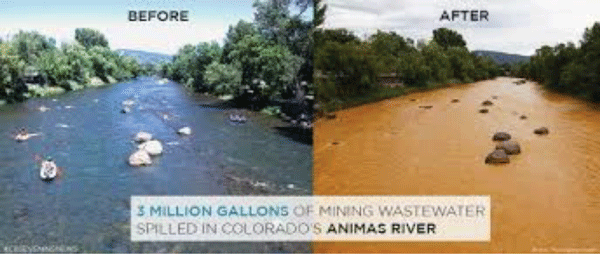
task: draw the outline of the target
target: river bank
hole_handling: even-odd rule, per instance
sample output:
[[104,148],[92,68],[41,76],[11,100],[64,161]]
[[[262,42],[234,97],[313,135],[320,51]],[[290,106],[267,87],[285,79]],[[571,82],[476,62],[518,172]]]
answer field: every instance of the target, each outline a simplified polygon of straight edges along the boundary
[[[600,191],[597,187],[600,173],[600,140],[596,134],[600,131],[600,106],[568,96],[548,91],[536,83],[514,84],[519,79],[507,78],[497,79],[417,93],[339,111],[334,119],[319,119],[315,124],[314,148],[313,191],[314,195],[491,195],[492,215],[491,241],[486,243],[450,243],[442,245],[431,243],[318,243],[314,245],[315,252],[529,252],[543,249],[600,250],[600,244],[597,226],[600,222]],[[493,134],[500,131],[508,132],[521,146],[521,153],[510,157],[510,164],[492,165],[484,163],[486,157],[494,148]],[[535,129],[543,126],[551,130],[548,135],[541,136],[534,133]],[[481,103],[489,99],[493,105],[484,107]],[[488,108],[488,113],[478,113],[481,108]]]
[[335,99],[325,103],[322,108],[321,116],[325,113],[333,113],[333,112],[372,103],[376,103],[385,100],[414,93],[423,92],[454,86],[463,85],[460,83],[452,83],[434,84],[432,83],[425,87],[388,86],[381,86],[363,95],[340,99]]

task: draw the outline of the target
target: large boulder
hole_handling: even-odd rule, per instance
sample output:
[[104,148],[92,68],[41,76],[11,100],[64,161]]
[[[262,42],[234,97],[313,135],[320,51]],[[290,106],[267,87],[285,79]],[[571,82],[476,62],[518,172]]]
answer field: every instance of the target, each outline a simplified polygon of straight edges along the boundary
[[101,79],[98,77],[92,77],[89,82],[89,85],[94,86],[100,86],[105,85],[105,82]]
[[509,163],[510,161],[508,156],[505,150],[499,149],[497,149],[491,153],[486,157],[485,162],[487,164],[498,164]]
[[192,132],[190,127],[184,127],[180,129],[179,128],[178,133],[180,135],[191,135],[191,131]]
[[498,132],[494,134],[493,139],[495,141],[505,141],[511,139],[511,135],[505,132]]
[[142,143],[140,142],[143,142],[150,141],[152,138],[152,134],[145,132],[142,131],[142,132],[137,133],[134,139],[134,141]]
[[150,155],[144,150],[138,150],[129,157],[128,162],[129,160],[129,165],[136,167],[151,165],[152,161]]
[[509,155],[519,154],[521,151],[520,146],[517,142],[513,140],[508,140],[510,141],[504,141],[496,145],[496,149],[500,149],[503,150]]
[[534,133],[540,135],[547,135],[549,133],[549,129],[545,127],[540,127],[542,128],[538,128],[534,130]]
[[149,155],[154,156],[162,154],[163,148],[161,143],[157,140],[150,140],[139,145],[138,148],[138,149],[146,151]]

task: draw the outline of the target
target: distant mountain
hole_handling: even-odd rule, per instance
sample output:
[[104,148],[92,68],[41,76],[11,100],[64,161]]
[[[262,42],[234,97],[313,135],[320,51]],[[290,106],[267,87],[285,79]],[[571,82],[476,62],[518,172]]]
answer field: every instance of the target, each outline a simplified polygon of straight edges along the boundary
[[172,61],[172,56],[170,55],[158,53],[142,51],[138,50],[120,49],[116,50],[119,54],[132,57],[136,59],[137,59],[140,64],[146,64],[148,63],[153,64],[157,64],[161,62],[168,62]]
[[489,51],[481,50],[477,50],[472,53],[478,56],[487,56],[492,58],[497,64],[502,65],[506,63],[510,64],[514,64],[520,62],[528,62],[529,60],[529,56],[525,56],[521,55],[504,53],[503,52]]

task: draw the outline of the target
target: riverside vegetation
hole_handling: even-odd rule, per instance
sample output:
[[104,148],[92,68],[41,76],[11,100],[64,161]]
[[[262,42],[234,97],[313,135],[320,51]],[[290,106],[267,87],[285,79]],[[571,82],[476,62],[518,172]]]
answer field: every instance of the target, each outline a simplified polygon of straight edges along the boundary
[[75,43],[64,43],[57,47],[55,39],[47,37],[35,31],[21,31],[4,41],[0,39],[0,102],[5,103],[18,102],[30,97],[46,96],[89,87],[102,85],[136,77],[147,71],[135,59],[123,56],[111,50],[104,35],[98,31],[87,28],[80,28],[75,30]]
[[[269,0],[254,2],[255,13],[253,22],[241,20],[235,25],[230,26],[222,46],[215,42],[203,42],[196,45],[187,45],[181,48],[170,63],[162,63],[158,69],[161,75],[183,84],[187,87],[196,91],[215,95],[232,102],[241,107],[250,107],[272,113],[277,113],[281,110],[292,117],[296,117],[311,115],[313,94],[312,83],[313,64],[312,47],[312,39],[313,21],[304,17],[312,2],[308,0],[296,0],[282,1]],[[290,109],[282,100],[292,101],[294,105]]]
[[[449,84],[466,83],[493,78],[501,74],[502,70],[490,58],[473,55],[466,47],[467,43],[459,33],[446,28],[440,28],[433,31],[433,40],[416,42],[409,38],[405,38],[393,32],[378,31],[365,40],[361,40],[350,31],[343,29],[317,29],[314,35],[316,48],[315,53],[315,68],[317,72],[317,87],[318,101],[324,104],[322,108],[326,112],[401,95],[413,90],[432,88]],[[393,76],[400,85],[392,87],[379,85],[378,78],[383,75]],[[326,6],[317,3],[315,21],[317,26],[323,23]]]
[[[420,41],[416,43],[393,32],[378,31],[366,40],[360,40],[351,32],[344,29],[330,30],[319,30],[315,35],[316,50],[315,59],[315,64],[317,71],[323,77],[318,80],[318,88],[319,101],[325,103],[324,110],[328,111],[401,95],[413,90],[433,88],[451,84],[466,83],[493,78],[501,74],[502,70],[490,58],[477,56],[470,53],[462,36],[453,30],[442,28],[433,31],[433,40],[428,42]],[[395,76],[399,86],[379,86],[378,77],[384,75]]]
[[578,46],[573,42],[561,43],[553,47],[546,45],[538,49],[528,62],[513,65],[511,70],[512,74],[518,77],[529,79],[543,84],[547,88],[556,91],[574,95],[589,100],[596,102],[600,102],[600,22],[597,22],[592,26],[586,29]]

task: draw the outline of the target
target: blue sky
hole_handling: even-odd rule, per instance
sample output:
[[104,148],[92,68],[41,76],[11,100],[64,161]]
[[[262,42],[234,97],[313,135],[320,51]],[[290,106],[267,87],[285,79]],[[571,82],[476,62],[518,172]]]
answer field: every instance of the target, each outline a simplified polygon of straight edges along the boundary
[[[35,30],[45,35],[55,38],[59,43],[73,41],[75,29],[79,27],[88,27],[97,29],[104,33],[113,49],[134,49],[173,54],[182,46],[186,44],[196,44],[200,42],[215,40],[221,43],[230,24],[234,25],[241,19],[252,21],[253,15],[252,0],[124,0],[83,1],[63,0],[56,1],[26,0],[0,0],[0,34],[4,39],[9,34],[13,34],[21,30]],[[128,10],[189,10],[189,22],[128,22]]]

